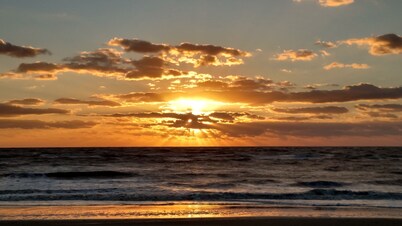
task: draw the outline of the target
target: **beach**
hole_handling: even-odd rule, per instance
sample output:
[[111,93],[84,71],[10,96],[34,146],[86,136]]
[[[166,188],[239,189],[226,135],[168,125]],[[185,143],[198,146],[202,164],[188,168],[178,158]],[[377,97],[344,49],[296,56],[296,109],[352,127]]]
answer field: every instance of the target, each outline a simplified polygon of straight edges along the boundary
[[[306,218],[319,219],[369,219],[370,223],[377,219],[402,219],[402,203],[400,162],[402,158],[399,148],[318,147],[312,148],[235,148],[80,148],[4,149],[0,152],[0,178],[0,220],[27,222],[35,221],[42,222],[65,221],[65,224],[77,224],[81,221],[100,223],[106,218],[111,222],[144,221],[157,224],[159,220],[176,223],[192,219],[216,220],[221,219],[255,219],[300,218],[304,222],[311,222]],[[195,220],[195,225],[205,220]]]
[[178,226],[182,225],[193,226],[199,226],[203,225],[214,226],[243,226],[250,225],[257,226],[262,225],[289,226],[319,226],[323,225],[328,226],[389,226],[397,226],[402,225],[402,219],[366,218],[323,218],[295,217],[263,217],[259,218],[207,218],[185,219],[164,219],[130,220],[62,220],[20,221],[0,221],[0,224],[6,226],[47,226],[51,225],[66,226],[85,226],[89,225],[94,226],[124,226],[132,225],[155,226]]

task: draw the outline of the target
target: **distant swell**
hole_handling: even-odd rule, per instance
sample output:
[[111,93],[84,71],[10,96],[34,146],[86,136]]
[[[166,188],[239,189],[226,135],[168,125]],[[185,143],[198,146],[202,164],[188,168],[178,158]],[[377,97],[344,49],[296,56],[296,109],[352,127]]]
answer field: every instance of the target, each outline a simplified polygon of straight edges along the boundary
[[92,179],[113,178],[120,178],[136,176],[134,174],[125,172],[111,171],[86,171],[84,172],[75,171],[71,172],[63,172],[41,173],[15,173],[2,175],[7,177],[24,178],[32,178],[45,177],[57,179],[87,179],[94,178]]
[[312,181],[310,182],[299,182],[295,184],[298,186],[308,187],[315,188],[328,188],[337,187],[341,187],[345,185],[345,183],[336,182],[330,181]]
[[77,200],[100,201],[223,201],[246,200],[402,200],[402,193],[392,193],[368,191],[361,191],[359,192],[346,190],[324,189],[314,189],[309,191],[300,193],[285,193],[281,194],[265,193],[261,194],[257,193],[242,193],[220,192],[210,192],[188,193],[179,194],[175,193],[164,193],[156,195],[136,194],[124,192],[120,192],[111,190],[107,191],[86,191],[85,193],[78,191],[76,194],[68,192],[58,191],[39,190],[31,191],[21,190],[13,192],[10,190],[4,191],[0,191],[0,201],[17,201],[38,200],[42,201],[61,200]]

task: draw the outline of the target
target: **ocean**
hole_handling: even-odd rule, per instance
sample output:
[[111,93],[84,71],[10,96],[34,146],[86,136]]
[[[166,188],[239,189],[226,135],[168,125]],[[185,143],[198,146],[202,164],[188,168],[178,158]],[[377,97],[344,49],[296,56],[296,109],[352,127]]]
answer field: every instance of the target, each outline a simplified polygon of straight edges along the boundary
[[165,205],[173,203],[204,203],[245,207],[252,209],[272,207],[279,208],[310,208],[334,211],[339,208],[379,209],[383,212],[389,210],[402,210],[402,149],[398,147],[187,147],[175,148],[12,148],[0,149],[0,206],[56,206],[138,205]]

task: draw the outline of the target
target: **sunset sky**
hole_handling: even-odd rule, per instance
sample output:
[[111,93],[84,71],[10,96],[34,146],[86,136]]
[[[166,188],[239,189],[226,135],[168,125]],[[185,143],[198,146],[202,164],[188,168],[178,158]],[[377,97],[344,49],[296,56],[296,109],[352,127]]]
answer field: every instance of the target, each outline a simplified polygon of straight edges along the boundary
[[0,0],[0,147],[43,146],[245,146],[264,145],[268,146],[319,145],[402,145],[402,0],[200,0],[194,1],[182,0],[104,1],[96,0],[42,1]]

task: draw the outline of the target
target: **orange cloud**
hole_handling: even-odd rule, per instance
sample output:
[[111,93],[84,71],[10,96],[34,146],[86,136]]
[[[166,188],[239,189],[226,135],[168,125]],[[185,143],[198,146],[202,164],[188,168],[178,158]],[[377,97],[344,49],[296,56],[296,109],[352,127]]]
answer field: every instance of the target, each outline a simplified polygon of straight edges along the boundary
[[321,6],[328,7],[337,7],[347,5],[354,3],[354,0],[318,0],[318,1]]
[[317,55],[317,54],[312,51],[305,49],[301,49],[297,50],[285,50],[281,53],[274,56],[274,59],[280,61],[290,60],[293,61],[310,61],[314,59]]
[[355,63],[349,64],[345,64],[337,62],[334,62],[330,64],[325,66],[324,67],[325,70],[331,70],[337,68],[344,68],[361,69],[369,69],[370,67],[369,65],[365,64],[359,64]]

